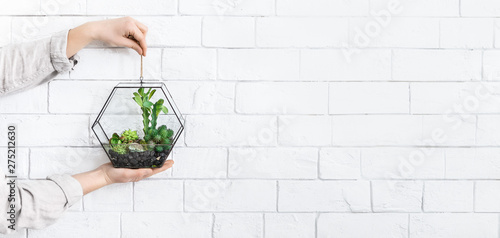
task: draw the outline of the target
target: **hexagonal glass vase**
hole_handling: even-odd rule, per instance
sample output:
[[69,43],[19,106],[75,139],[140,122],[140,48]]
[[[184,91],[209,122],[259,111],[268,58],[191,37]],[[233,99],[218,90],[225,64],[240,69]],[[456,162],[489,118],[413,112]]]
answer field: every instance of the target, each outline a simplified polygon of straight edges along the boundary
[[140,83],[121,83],[115,86],[92,126],[93,131],[115,168],[157,168],[162,167],[184,129],[184,120],[164,83],[158,82],[144,82]]

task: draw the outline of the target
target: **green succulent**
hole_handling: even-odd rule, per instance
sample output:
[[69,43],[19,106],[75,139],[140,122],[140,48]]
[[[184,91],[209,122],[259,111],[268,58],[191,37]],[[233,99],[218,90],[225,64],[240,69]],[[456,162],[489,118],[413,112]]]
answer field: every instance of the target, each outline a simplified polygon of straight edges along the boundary
[[171,139],[167,138],[165,138],[161,140],[161,144],[164,145],[170,145],[171,143]]
[[156,146],[155,149],[157,152],[163,152],[164,151],[164,147],[162,146]]
[[118,153],[119,154],[126,154],[127,152],[127,146],[126,144],[122,144],[121,140],[120,142],[119,140],[118,143],[114,144],[111,145],[112,150]]
[[123,142],[126,143],[132,143],[139,139],[138,134],[137,136],[137,131],[127,130],[123,132],[121,137]]

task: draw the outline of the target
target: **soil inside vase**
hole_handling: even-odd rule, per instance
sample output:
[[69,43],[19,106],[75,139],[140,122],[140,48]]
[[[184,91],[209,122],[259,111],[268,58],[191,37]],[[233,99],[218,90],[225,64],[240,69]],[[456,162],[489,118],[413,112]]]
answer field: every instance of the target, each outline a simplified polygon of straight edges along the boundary
[[126,154],[120,154],[110,149],[109,152],[113,166],[116,168],[158,168],[162,167],[168,155],[164,152],[149,151],[139,152],[130,152]]

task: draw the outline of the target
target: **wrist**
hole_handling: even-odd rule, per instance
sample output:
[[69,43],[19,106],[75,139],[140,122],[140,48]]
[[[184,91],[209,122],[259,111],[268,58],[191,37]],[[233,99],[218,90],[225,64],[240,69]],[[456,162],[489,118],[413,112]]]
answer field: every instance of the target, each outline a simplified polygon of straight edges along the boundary
[[100,179],[102,179],[104,186],[109,185],[115,183],[108,175],[106,170],[107,170],[105,166],[102,165],[95,170],[99,171],[97,173]]

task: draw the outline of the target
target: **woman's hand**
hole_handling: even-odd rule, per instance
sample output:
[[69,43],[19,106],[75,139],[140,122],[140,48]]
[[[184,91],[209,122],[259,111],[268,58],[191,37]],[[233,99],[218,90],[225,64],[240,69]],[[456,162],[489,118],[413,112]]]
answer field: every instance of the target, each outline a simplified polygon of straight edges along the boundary
[[136,182],[156,174],[164,171],[173,166],[174,162],[173,160],[166,160],[164,164],[161,168],[149,168],[133,169],[119,168],[115,168],[109,163],[104,164],[99,167],[104,173],[106,180],[109,184],[116,183]]
[[110,184],[117,183],[136,182],[153,175],[164,171],[172,167],[174,163],[173,160],[167,160],[161,168],[145,168],[137,169],[115,168],[109,163],[104,164],[94,170],[74,175],[72,176],[81,184],[83,192],[84,195],[88,193]]
[[89,22],[70,30],[68,36],[68,41],[66,53],[68,58],[75,54],[84,47],[94,40],[102,41],[112,46],[125,47],[131,48],[138,52],[141,55],[146,56],[147,48],[146,37],[148,29],[145,25],[130,17],[125,17],[121,18],[98,21]]

